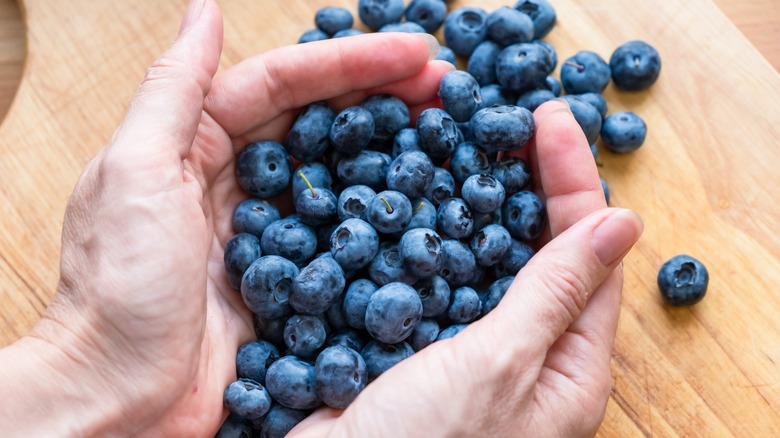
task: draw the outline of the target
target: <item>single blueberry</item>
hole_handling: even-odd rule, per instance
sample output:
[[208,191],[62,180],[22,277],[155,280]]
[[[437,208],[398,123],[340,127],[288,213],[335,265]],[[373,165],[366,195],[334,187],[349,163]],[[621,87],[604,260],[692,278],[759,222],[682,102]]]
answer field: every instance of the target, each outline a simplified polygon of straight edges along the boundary
[[352,282],[346,290],[343,306],[347,321],[350,326],[356,329],[365,329],[365,318],[366,310],[370,297],[375,293],[378,288],[376,284],[366,279],[359,279]]
[[327,334],[324,326],[321,320],[316,316],[298,314],[289,318],[285,326],[284,338],[288,353],[299,357],[308,358],[314,357],[315,353],[324,345]]
[[241,202],[236,208],[233,215],[232,222],[233,228],[236,233],[248,233],[253,234],[258,237],[261,237],[264,229],[272,222],[281,218],[278,209],[268,201],[254,198],[250,198]]
[[340,193],[337,204],[339,220],[343,221],[352,218],[363,218],[368,204],[376,194],[374,190],[367,186],[363,185],[354,185],[346,188]]
[[520,95],[517,102],[517,106],[524,107],[533,113],[542,104],[548,101],[556,98],[556,95],[551,91],[547,89],[539,89],[527,91]]
[[333,38],[340,38],[360,35],[364,35],[362,34],[366,33],[358,29],[356,29],[350,28],[352,29],[347,29],[341,30],[335,33],[332,37]]
[[316,227],[328,224],[336,220],[337,216],[337,198],[331,191],[325,188],[316,188],[313,187],[302,190],[295,202],[295,210],[299,217],[301,222],[312,227]]
[[339,7],[332,7],[328,6],[318,10],[315,15],[315,23],[318,28],[327,34],[332,36],[338,32],[352,27],[354,22],[353,16],[347,9]]
[[707,291],[709,280],[709,275],[705,266],[698,260],[688,255],[677,255],[663,264],[658,273],[657,281],[659,289],[664,300],[669,304],[675,306],[689,306],[695,304],[703,299]]
[[534,26],[534,39],[538,39],[542,38],[550,32],[554,26],[556,21],[556,13],[554,9],[547,0],[520,0],[515,4],[514,8],[526,14],[532,19]]
[[471,235],[473,231],[473,214],[471,209],[463,199],[452,197],[444,200],[440,205],[437,211],[437,224],[440,231],[449,238],[460,239],[465,238]]
[[434,60],[439,60],[448,62],[454,65],[456,64],[456,56],[454,52],[448,47],[440,45],[439,50]]
[[486,174],[480,175],[473,175],[468,178],[464,182],[461,190],[463,199],[466,201],[473,211],[481,213],[491,213],[500,208],[504,201],[506,192],[503,186],[493,175]]
[[[417,198],[412,201],[413,211],[413,215],[411,220],[407,226],[400,233],[396,233],[396,237],[399,239],[406,231],[416,228],[430,228],[432,229],[436,227],[436,207],[428,199],[422,198]],[[434,179],[435,183],[437,180],[436,175]]]
[[384,94],[370,96],[360,104],[373,115],[375,127],[373,141],[382,144],[388,144],[392,142],[398,132],[403,129],[409,127],[410,121],[410,115],[409,110],[405,103],[396,97]]
[[262,199],[270,198],[280,194],[286,189],[290,182],[292,164],[288,153],[281,144],[273,141],[262,141],[247,145],[236,159],[236,172],[238,182],[242,189],[248,193]]
[[[483,86],[497,83],[496,72],[496,60],[503,47],[495,42],[490,40],[486,40],[477,45],[468,59],[466,71],[476,79],[479,84]],[[482,105],[485,107],[490,105]]]
[[420,148],[436,163],[437,161],[442,162],[451,156],[455,148],[460,142],[461,134],[456,123],[450,115],[444,110],[437,108],[428,108],[421,113],[417,121],[416,126],[420,142]]
[[404,10],[403,0],[358,0],[358,13],[360,18],[367,27],[376,31],[386,24],[399,22],[403,14]]
[[449,239],[442,242],[442,262],[438,274],[447,281],[449,285],[453,288],[459,287],[469,283],[476,268],[476,260],[472,251],[464,244],[457,240]]
[[451,338],[455,336],[469,325],[467,324],[454,324],[442,330],[437,337],[436,341],[440,341],[442,340]]
[[[436,167],[434,173],[433,181],[425,192],[424,195],[426,199],[430,201],[435,208],[439,206],[441,202],[450,197],[454,196],[455,192],[455,181],[450,172],[445,169],[440,167]],[[415,207],[415,209],[419,206],[419,202]]]
[[417,23],[409,21],[398,23],[390,23],[386,24],[379,29],[378,28],[378,32],[392,32],[415,33],[427,33],[424,27]]
[[414,198],[422,196],[430,186],[434,178],[434,167],[432,162],[424,152],[420,151],[408,151],[401,154],[393,160],[388,170],[386,178],[387,187],[391,190],[401,192],[409,198]]
[[307,162],[313,161],[319,158],[324,153],[328,146],[329,131],[335,117],[334,112],[330,109],[326,103],[317,102],[309,105],[297,118],[286,137],[285,146],[290,155],[300,161]]
[[346,408],[366,386],[368,378],[366,363],[358,352],[346,347],[338,345],[326,348],[318,356],[315,363],[315,389],[317,394],[324,403],[330,407],[340,409]]
[[471,126],[477,144],[489,154],[500,151],[506,151],[517,150],[525,146],[535,132],[535,125],[532,113],[525,108],[508,105],[506,106],[496,106],[479,110],[471,119]]
[[491,267],[503,260],[507,254],[511,246],[511,237],[509,233],[503,226],[496,224],[490,224],[477,232],[471,242],[471,249],[475,256],[477,264],[484,267]]
[[278,349],[284,349],[284,328],[286,323],[287,317],[282,317],[274,319],[266,319],[261,317],[256,314],[253,314],[253,322],[255,334],[259,340],[263,340],[271,343]]
[[292,282],[292,286],[289,296],[289,303],[297,312],[311,315],[315,315],[325,312],[343,290],[346,283],[344,271],[336,260],[332,257],[318,257],[311,261],[307,266],[302,269]]
[[545,87],[546,78],[552,71],[552,60],[547,49],[538,44],[530,43],[520,43],[508,46],[501,51],[496,60],[496,77],[498,82],[502,87],[519,92]]
[[497,84],[489,84],[481,86],[480,90],[482,97],[482,103],[479,109],[486,108],[495,105],[505,105],[510,103],[507,95],[501,87]]
[[661,67],[661,60],[657,51],[650,45],[642,41],[630,41],[618,47],[611,56],[609,64],[610,66],[612,79],[617,87],[625,90],[634,91],[640,91],[649,88],[657,79],[660,73]]
[[267,389],[274,400],[287,407],[295,409],[312,409],[317,407],[322,403],[315,391],[315,380],[314,365],[297,357],[289,355],[276,360],[269,368],[266,377]]
[[511,195],[526,188],[531,183],[531,170],[529,165],[523,160],[517,157],[510,156],[506,156],[493,164],[492,174],[502,185],[505,189],[507,195]]
[[456,122],[465,122],[469,120],[473,114],[480,106],[482,101],[479,84],[475,78],[467,72],[456,70],[445,74],[441,79],[438,91],[438,95],[442,101],[443,109],[447,111]]
[[338,161],[337,170],[338,178],[346,185],[365,185],[375,190],[380,190],[384,188],[386,184],[386,174],[392,160],[388,154],[369,150],[365,150],[353,157],[345,157]]
[[491,13],[487,19],[487,24],[489,37],[494,41],[505,46],[517,43],[529,42],[534,39],[534,24],[532,19],[524,13],[516,9],[506,6],[502,6]]
[[394,282],[381,287],[370,297],[366,310],[365,325],[368,332],[377,341],[389,344],[400,342],[408,337],[423,315],[423,306],[417,291],[409,285],[398,282]]
[[573,56],[567,59],[561,66],[560,76],[563,87],[567,94],[598,93],[602,93],[610,81],[611,75],[609,65],[596,53],[589,51],[580,51]]
[[598,138],[602,124],[602,119],[598,109],[589,103],[584,99],[576,95],[564,95],[562,98],[566,100],[575,119],[582,129],[589,144],[594,143]]
[[365,345],[364,337],[361,335],[362,331],[355,330],[350,328],[346,328],[338,331],[330,335],[326,341],[326,347],[330,347],[340,345],[360,352]]
[[[325,311],[325,316],[327,320],[327,323],[331,330],[343,330],[349,328],[343,308],[343,303],[345,296],[345,291],[342,291]],[[323,254],[328,257],[332,258],[331,254],[328,252]]]
[[408,231],[402,236],[399,245],[399,252],[403,265],[407,271],[418,278],[432,278],[439,271],[442,261],[442,239],[433,229],[421,228],[417,228]]
[[260,258],[250,265],[243,277],[241,285],[241,291],[244,302],[250,310],[265,319],[274,319],[289,315],[292,311],[288,301],[292,280],[297,276],[299,271],[293,262],[275,255],[267,255]]
[[278,403],[274,403],[260,424],[261,438],[283,438],[299,423],[309,415],[309,411],[289,408]]
[[391,157],[394,159],[404,152],[410,151],[421,150],[419,143],[419,137],[415,128],[404,128],[396,134],[393,144]]
[[490,159],[485,151],[472,142],[465,142],[458,145],[450,161],[450,168],[455,181],[461,184],[472,175],[490,173],[491,167]]
[[413,284],[417,279],[411,274],[406,271],[399,252],[398,243],[389,241],[380,244],[379,250],[367,269],[368,276],[380,287],[393,282],[402,282],[408,284]]
[[376,230],[368,223],[360,219],[346,219],[332,232],[330,250],[333,257],[342,267],[345,271],[359,269],[368,264],[375,256],[378,250],[379,244],[379,239]]
[[514,238],[529,241],[537,238],[542,232],[544,228],[546,216],[546,210],[542,202],[537,195],[529,191],[520,191],[508,198],[505,202],[502,208],[502,221],[504,226]]
[[253,436],[252,423],[246,419],[238,415],[231,413],[216,433],[215,438],[249,438]]
[[363,349],[360,353],[366,363],[369,379],[369,381],[373,380],[396,364],[407,358],[412,356],[415,352],[410,345],[405,342],[401,342],[396,344],[386,344],[376,341],[370,341]]
[[329,136],[330,142],[334,149],[346,155],[354,155],[362,151],[368,144],[373,137],[375,128],[373,116],[370,111],[360,106],[353,106],[345,109],[336,116],[330,128]]
[[481,313],[482,304],[476,291],[470,287],[464,286],[453,291],[452,296],[452,301],[447,311],[448,318],[455,323],[468,323],[474,321]]
[[534,250],[529,245],[512,238],[509,250],[504,258],[494,265],[493,266],[493,272],[495,277],[498,278],[516,275],[528,262],[534,254]]
[[420,280],[415,283],[414,287],[418,294],[422,303],[423,309],[423,317],[435,317],[445,312],[450,302],[450,288],[445,279],[439,276],[434,276],[433,278]]
[[236,373],[238,378],[245,378],[250,379],[261,384],[265,384],[265,379],[268,367],[280,357],[279,351],[272,343],[262,340],[256,340],[242,345],[238,350],[236,358]]
[[259,239],[255,235],[246,233],[240,233],[231,238],[225,246],[223,261],[230,285],[235,289],[240,290],[242,277],[249,266],[260,257],[262,252]]
[[495,308],[503,298],[514,280],[515,277],[509,276],[507,277],[499,278],[490,285],[486,291],[485,295],[485,299],[482,306],[482,315],[484,316]]
[[470,56],[476,46],[486,39],[488,35],[487,24],[487,13],[484,9],[477,7],[461,7],[449,13],[444,24],[444,36],[447,46],[451,48],[456,54],[466,57]]
[[612,114],[605,119],[601,127],[601,137],[604,144],[609,150],[615,153],[628,153],[636,150],[643,145],[647,132],[647,126],[640,116],[632,112],[620,112]]
[[442,25],[447,15],[447,6],[442,0],[412,0],[405,10],[405,17],[408,22],[414,22],[423,27],[426,32],[431,33],[435,33]]
[[378,193],[369,203],[366,212],[366,219],[379,233],[395,233],[404,229],[411,220],[413,212],[411,203],[408,197],[399,191],[387,190]]
[[289,260],[296,264],[301,264],[309,260],[316,254],[317,246],[317,237],[315,231],[310,227],[292,217],[288,216],[287,218],[282,219],[272,222],[265,230],[261,239],[261,246],[263,254],[268,255],[277,255]]
[[560,81],[556,78],[548,75],[545,81],[544,89],[551,91],[555,97],[560,97],[562,90],[562,85]]
[[433,319],[423,318],[414,329],[408,340],[411,347],[417,352],[421,350],[435,341],[440,331],[439,324]]
[[[547,41],[539,39],[536,39],[531,43],[539,45],[547,51],[550,56],[551,65],[550,66],[550,71],[553,71],[557,65],[558,61],[558,57],[557,52],[555,48],[552,44]],[[560,96],[560,93],[556,94]]]
[[265,387],[259,383],[249,379],[240,379],[230,384],[225,390],[223,398],[225,407],[231,412],[249,420],[256,420],[261,418],[267,413],[271,406],[271,399]]
[[578,97],[585,100],[596,108],[603,119],[605,118],[608,110],[607,100],[599,93],[590,92],[588,93],[579,94]]
[[319,29],[311,29],[304,32],[300,37],[298,41],[299,44],[317,41],[325,40],[329,38],[328,34]]

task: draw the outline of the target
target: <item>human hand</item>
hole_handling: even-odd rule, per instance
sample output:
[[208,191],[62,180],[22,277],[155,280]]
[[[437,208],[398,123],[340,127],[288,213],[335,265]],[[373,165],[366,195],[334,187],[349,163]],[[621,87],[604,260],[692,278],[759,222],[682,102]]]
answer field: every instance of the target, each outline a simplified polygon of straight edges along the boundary
[[33,332],[4,353],[16,353],[15,364],[36,370],[36,382],[23,382],[16,392],[28,391],[34,401],[31,411],[13,415],[25,406],[3,408],[8,417],[16,417],[19,428],[3,427],[29,437],[49,434],[198,436],[215,432],[223,419],[222,392],[235,375],[235,357],[238,347],[254,337],[251,316],[238,293],[229,286],[223,266],[223,247],[232,235],[231,220],[234,207],[244,196],[237,185],[233,159],[248,142],[266,139],[281,141],[300,107],[314,101],[328,100],[335,109],[355,104],[369,94],[393,93],[415,109],[434,99],[439,78],[452,67],[440,62],[430,62],[431,38],[401,34],[380,34],[287,47],[252,58],[216,76],[222,43],[222,19],[213,0],[194,0],[190,5],[176,42],[149,70],[133,100],[127,115],[109,143],[85,169],[68,204],[63,231],[60,284],[48,310]]
[[542,105],[535,113],[537,132],[531,142],[520,154],[530,161],[535,175],[534,188],[548,207],[548,230],[539,243],[545,245],[516,277],[500,304],[490,313],[450,339],[436,342],[390,369],[365,388],[346,410],[321,409],[292,430],[291,436],[390,436],[394,437],[483,436],[593,436],[602,422],[611,388],[610,359],[618,318],[623,275],[621,261],[639,237],[643,226],[640,218],[629,210],[608,209],[587,141],[565,103],[555,101]]

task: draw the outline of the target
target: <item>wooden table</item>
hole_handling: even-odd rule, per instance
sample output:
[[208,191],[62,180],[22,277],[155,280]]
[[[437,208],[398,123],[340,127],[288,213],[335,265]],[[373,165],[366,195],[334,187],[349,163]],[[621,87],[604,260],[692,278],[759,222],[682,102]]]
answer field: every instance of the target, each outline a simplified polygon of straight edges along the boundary
[[[660,80],[648,93],[620,94],[611,85],[605,93],[612,111],[631,110],[642,115],[650,127],[646,146],[630,156],[615,156],[601,150],[602,174],[611,185],[613,204],[634,209],[645,218],[646,234],[625,261],[626,277],[621,318],[613,360],[614,389],[599,436],[780,436],[780,245],[780,171],[780,75],[771,67],[780,65],[780,6],[776,0],[716,0],[733,22],[710,0],[554,0],[560,22],[549,38],[564,58],[583,48],[608,56],[616,46],[630,39],[644,39],[658,48],[665,62]],[[60,229],[65,202],[82,167],[111,136],[148,64],[173,40],[185,1],[26,0],[27,58],[18,93],[0,129],[0,346],[25,334],[38,320],[57,282]],[[221,0],[225,21],[225,45],[221,67],[225,68],[252,54],[295,41],[300,33],[311,26],[314,11],[322,5],[341,4],[354,10],[354,0],[276,1]],[[673,309],[662,305],[654,281],[659,266],[668,258],[682,252],[696,256],[710,268],[711,280],[707,298],[693,308]],[[6,67],[21,59],[18,27],[6,0],[0,0],[0,80],[13,81]],[[488,11],[512,1],[479,1]],[[738,24],[766,58],[733,25]]]

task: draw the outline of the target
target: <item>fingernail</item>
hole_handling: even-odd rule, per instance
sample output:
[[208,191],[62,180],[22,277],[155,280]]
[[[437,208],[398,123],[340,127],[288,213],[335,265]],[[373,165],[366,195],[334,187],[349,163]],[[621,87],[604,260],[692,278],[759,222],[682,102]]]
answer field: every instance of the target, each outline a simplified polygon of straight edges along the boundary
[[186,10],[180,27],[179,34],[180,35],[186,31],[194,25],[198,20],[203,10],[205,4],[205,0],[190,0]]
[[644,227],[642,219],[635,212],[625,209],[619,209],[599,224],[594,231],[592,237],[592,242],[594,251],[604,266],[609,266],[613,264],[627,252],[638,239],[642,232]]
[[425,41],[428,47],[429,55],[428,60],[430,61],[435,59],[439,52],[440,45],[437,39],[432,35],[425,33],[413,33],[413,35],[422,39]]
[[458,68],[457,67],[451,63],[447,61],[439,60],[434,60],[429,62],[434,63],[436,63],[446,67],[449,71],[454,71]]

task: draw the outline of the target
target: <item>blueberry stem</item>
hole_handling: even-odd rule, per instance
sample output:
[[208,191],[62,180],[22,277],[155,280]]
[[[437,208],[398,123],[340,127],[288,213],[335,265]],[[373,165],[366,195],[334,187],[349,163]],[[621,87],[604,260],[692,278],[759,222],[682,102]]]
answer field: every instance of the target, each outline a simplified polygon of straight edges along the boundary
[[416,213],[424,206],[424,202],[420,202],[418,206],[415,208],[414,213]]
[[386,211],[388,214],[392,214],[394,210],[387,200],[383,197],[380,197],[380,199],[386,206]]
[[586,68],[582,65],[571,61],[567,61],[563,64],[576,68],[577,70],[577,71],[581,72]]
[[299,170],[298,172],[298,176],[300,176],[304,181],[308,187],[311,191],[313,200],[318,198],[318,196],[309,180],[307,178],[303,173],[303,172]]

